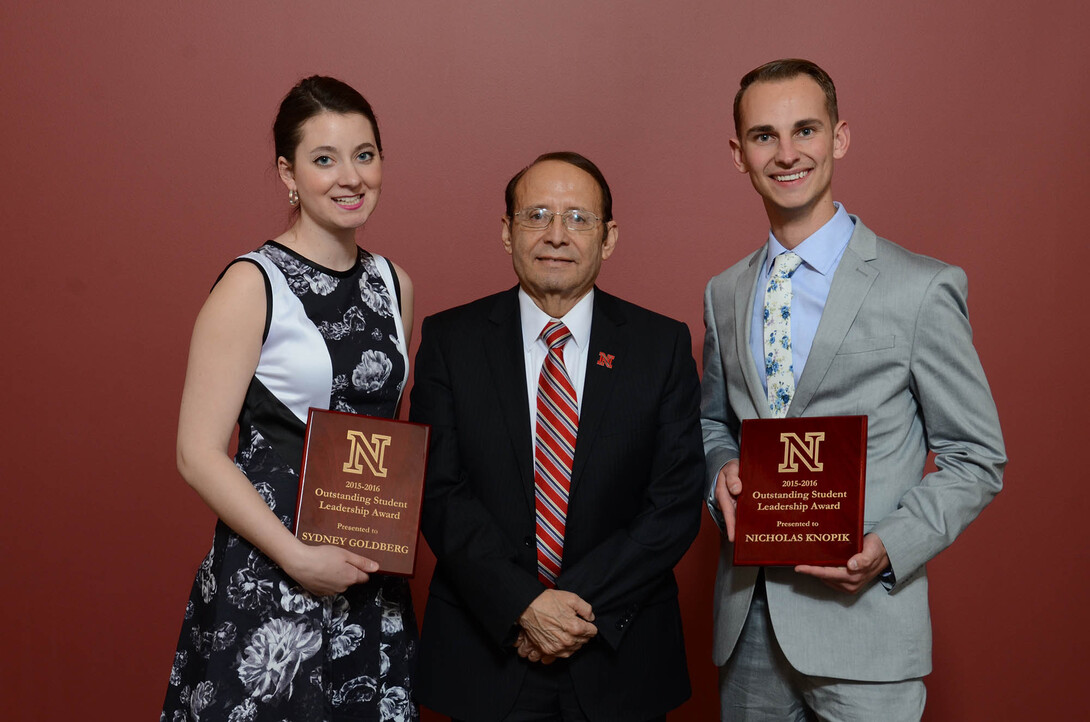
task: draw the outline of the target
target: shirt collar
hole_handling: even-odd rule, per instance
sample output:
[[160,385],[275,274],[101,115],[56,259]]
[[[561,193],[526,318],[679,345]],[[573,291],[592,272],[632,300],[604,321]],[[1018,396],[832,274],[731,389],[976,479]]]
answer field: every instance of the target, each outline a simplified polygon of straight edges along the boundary
[[[854,230],[854,222],[840,203],[834,203],[836,210],[833,217],[814,233],[792,249],[812,269],[825,276],[834,269],[835,264],[849,241]],[[768,252],[764,265],[764,273],[768,274],[775,257],[788,251],[776,238],[770,230],[768,241]]]
[[[585,348],[589,343],[592,318],[594,290],[593,287],[571,310],[560,319],[568,329],[572,336],[570,340],[580,348]],[[538,341],[541,332],[552,318],[538,307],[538,306],[520,286],[518,293],[524,348],[527,352],[534,343]]]

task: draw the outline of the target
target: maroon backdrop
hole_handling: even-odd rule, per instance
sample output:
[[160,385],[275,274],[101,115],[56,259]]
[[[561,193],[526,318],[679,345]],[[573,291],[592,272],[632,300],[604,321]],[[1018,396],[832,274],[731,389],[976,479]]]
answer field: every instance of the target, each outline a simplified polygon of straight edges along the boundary
[[[418,317],[514,284],[500,241],[503,185],[512,173],[543,150],[578,149],[599,163],[614,187],[621,238],[599,281],[604,289],[688,322],[699,358],[702,290],[707,280],[760,243],[767,227],[758,197],[729,161],[730,107],[739,76],[761,62],[787,54],[815,59],[835,77],[854,143],[837,170],[836,196],[882,235],[967,268],[975,338],[999,404],[1010,455],[1006,490],[958,542],[931,565],[935,671],[929,678],[928,720],[1066,719],[1086,708],[1079,689],[1087,666],[1087,546],[1079,531],[1086,522],[1085,422],[1086,300],[1063,270],[1086,276],[1086,139],[1090,61],[1082,34],[1090,12],[1073,0],[1042,5],[1000,0],[984,3],[734,2],[394,2],[80,3],[7,3],[0,11],[0,134],[4,174],[0,211],[8,242],[0,291],[4,494],[0,522],[4,559],[0,680],[7,717],[14,719],[156,719],[190,583],[212,535],[213,518],[173,467],[175,423],[191,324],[212,281],[228,260],[280,232],[287,222],[286,196],[274,173],[270,127],[278,100],[299,77],[316,72],[337,75],[362,90],[378,110],[386,148],[384,197],[360,241],[407,267],[416,284]],[[674,719],[711,720],[716,710],[715,670],[710,661],[711,599],[717,542],[709,522],[679,568],[694,695]],[[433,561],[426,554],[414,585],[420,611]]]

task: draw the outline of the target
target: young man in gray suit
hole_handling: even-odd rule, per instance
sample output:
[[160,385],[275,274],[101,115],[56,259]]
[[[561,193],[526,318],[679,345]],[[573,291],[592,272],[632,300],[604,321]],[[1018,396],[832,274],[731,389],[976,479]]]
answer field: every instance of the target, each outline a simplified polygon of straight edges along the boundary
[[[706,291],[702,422],[708,472],[708,505],[723,533],[715,597],[714,661],[720,666],[722,720],[918,720],[922,714],[931,648],[925,563],[953,542],[999,490],[1006,459],[996,409],[972,340],[966,305],[967,281],[962,269],[912,253],[876,235],[832,199],[833,164],[849,150],[849,125],[839,118],[833,81],[810,61],[788,59],[767,63],[744,76],[734,104],[735,138],[731,140],[734,162],[762,197],[771,227],[768,239],[758,250],[709,282]],[[863,547],[844,567],[732,567],[736,500],[747,482],[738,473],[740,422],[746,418],[864,415],[869,423]],[[924,475],[927,452],[935,452],[938,471]],[[789,319],[786,329],[765,325],[769,317]]]

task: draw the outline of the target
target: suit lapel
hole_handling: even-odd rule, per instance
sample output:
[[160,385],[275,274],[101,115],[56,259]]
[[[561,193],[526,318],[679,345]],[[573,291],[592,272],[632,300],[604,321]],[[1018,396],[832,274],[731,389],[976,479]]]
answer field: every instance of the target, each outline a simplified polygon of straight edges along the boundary
[[810,352],[787,414],[790,417],[801,416],[825,376],[852,324],[870,288],[878,276],[878,272],[869,262],[876,257],[876,236],[852,215],[856,227],[835,273]]
[[[574,492],[601,429],[605,410],[609,408],[617,374],[625,373],[626,364],[637,362],[628,356],[628,334],[623,333],[626,322],[624,315],[613,297],[595,288],[591,333],[580,413],[579,427],[574,459],[570,493]],[[598,364],[601,354],[614,357],[609,363]]]
[[521,484],[529,508],[532,514],[534,506],[534,481],[532,463],[532,443],[529,430],[530,413],[528,405],[525,364],[521,325],[516,288],[500,296],[489,317],[494,329],[484,340],[485,354],[494,383],[497,399],[506,421],[506,429],[518,466]]
[[753,305],[756,292],[756,285],[767,254],[767,244],[751,257],[749,269],[735,286],[734,312],[735,342],[745,385],[761,418],[769,417],[771,413],[759,370],[755,364],[750,343]]

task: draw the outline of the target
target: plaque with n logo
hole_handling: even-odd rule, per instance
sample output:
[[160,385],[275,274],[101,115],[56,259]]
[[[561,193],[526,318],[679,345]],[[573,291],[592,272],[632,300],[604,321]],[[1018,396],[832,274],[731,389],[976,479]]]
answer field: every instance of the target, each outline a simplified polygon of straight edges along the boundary
[[296,513],[295,535],[304,543],[337,545],[378,562],[382,573],[411,576],[414,572],[423,488],[428,450],[429,426],[382,418],[311,408],[308,417]]
[[743,490],[737,504],[734,553],[735,565],[826,565],[841,566],[862,549],[864,500],[866,474],[867,416],[842,416],[743,420],[741,428],[740,474]]

